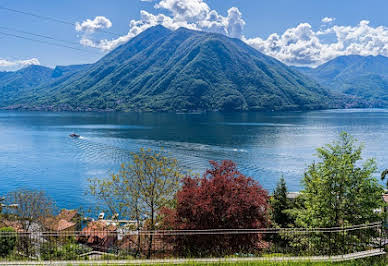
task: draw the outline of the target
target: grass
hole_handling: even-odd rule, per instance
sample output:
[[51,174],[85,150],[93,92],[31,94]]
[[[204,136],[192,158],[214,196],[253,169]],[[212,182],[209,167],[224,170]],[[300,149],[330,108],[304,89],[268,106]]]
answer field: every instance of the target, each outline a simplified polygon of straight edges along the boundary
[[[194,266],[217,265],[225,265],[252,266],[256,265],[261,266],[325,266],[329,265],[340,266],[384,266],[388,265],[388,256],[379,256],[363,259],[354,260],[342,262],[238,262],[206,263],[194,262],[196,261],[185,263],[179,264],[177,265],[190,266]],[[169,265],[167,264],[140,264],[143,265],[152,265],[156,266]],[[105,264],[111,266],[116,264]],[[85,266],[91,264],[84,264]]]

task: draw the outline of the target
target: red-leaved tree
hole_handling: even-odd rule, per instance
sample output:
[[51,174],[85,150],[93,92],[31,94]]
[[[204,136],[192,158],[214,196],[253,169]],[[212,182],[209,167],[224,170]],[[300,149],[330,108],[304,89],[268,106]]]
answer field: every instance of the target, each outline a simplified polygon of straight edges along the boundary
[[[270,223],[268,212],[269,207],[268,200],[268,193],[253,179],[245,176],[238,171],[236,164],[231,161],[224,161],[220,164],[211,160],[211,168],[206,171],[202,178],[185,177],[181,188],[177,194],[177,204],[175,209],[164,209],[163,213],[164,217],[163,222],[165,229],[191,230],[216,229],[255,229],[267,227]],[[259,234],[218,234],[216,235],[199,235],[174,237],[173,241],[177,252],[184,255],[202,256],[230,254],[236,252],[246,252],[257,251],[264,242]]]

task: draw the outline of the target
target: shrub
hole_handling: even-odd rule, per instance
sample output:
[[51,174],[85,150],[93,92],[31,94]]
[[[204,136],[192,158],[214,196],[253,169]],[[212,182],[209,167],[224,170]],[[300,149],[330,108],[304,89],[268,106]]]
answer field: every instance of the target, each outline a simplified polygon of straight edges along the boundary
[[0,228],[0,255],[1,257],[5,257],[9,255],[13,250],[16,244],[16,233],[14,229],[9,227],[2,227],[4,228]]

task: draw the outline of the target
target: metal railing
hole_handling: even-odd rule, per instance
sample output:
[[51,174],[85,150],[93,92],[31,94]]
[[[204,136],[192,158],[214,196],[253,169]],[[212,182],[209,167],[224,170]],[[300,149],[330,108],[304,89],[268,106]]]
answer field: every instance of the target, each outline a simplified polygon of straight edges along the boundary
[[347,227],[325,228],[274,228],[252,229],[224,229],[190,230],[129,231],[122,229],[115,231],[46,232],[0,232],[0,245],[7,243],[9,250],[4,252],[4,246],[0,247],[0,260],[110,260],[142,258],[173,258],[245,257],[282,256],[329,256],[342,255],[369,250],[382,249],[387,240],[381,222]]

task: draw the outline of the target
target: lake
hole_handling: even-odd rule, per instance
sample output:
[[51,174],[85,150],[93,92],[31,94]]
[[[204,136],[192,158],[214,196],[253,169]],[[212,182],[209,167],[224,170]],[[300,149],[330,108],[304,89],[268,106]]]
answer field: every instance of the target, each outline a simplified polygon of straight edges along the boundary
[[[144,148],[158,149],[162,147],[178,159],[182,166],[191,169],[197,173],[202,173],[209,166],[208,161],[230,159],[236,162],[241,172],[254,178],[265,188],[272,191],[283,174],[291,192],[301,189],[300,181],[307,166],[316,159],[314,155],[315,149],[336,139],[341,131],[349,132],[365,145],[364,158],[375,157],[380,171],[388,166],[388,110],[364,109],[352,110],[337,110],[302,112],[240,113],[229,114],[213,113],[199,114],[143,113],[61,113],[27,112],[0,111],[0,195],[16,189],[23,188],[45,190],[57,203],[62,208],[89,207],[95,205],[94,199],[84,195],[88,187],[88,177],[105,177],[119,168],[120,163],[127,161],[129,153]],[[73,132],[80,134],[81,139],[73,139],[68,136]]]

